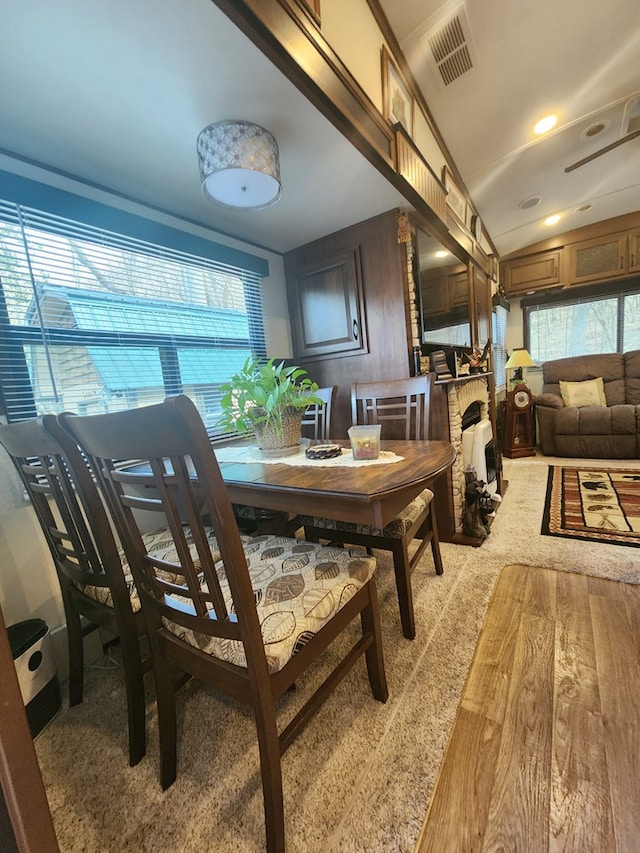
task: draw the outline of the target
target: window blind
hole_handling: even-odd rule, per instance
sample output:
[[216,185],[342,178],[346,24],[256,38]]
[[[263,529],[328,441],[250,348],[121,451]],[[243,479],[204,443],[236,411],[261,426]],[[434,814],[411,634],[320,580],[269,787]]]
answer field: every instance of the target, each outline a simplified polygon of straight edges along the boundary
[[0,201],[0,388],[4,412],[8,420],[18,420],[49,412],[72,411],[82,414],[102,413],[159,402],[168,394],[185,393],[193,399],[210,431],[215,435],[220,401],[219,384],[241,367],[247,356],[266,356],[259,273],[121,234],[8,201]]
[[494,379],[496,388],[503,388],[506,384],[506,371],[505,367],[507,359],[506,344],[506,339],[508,312],[503,306],[499,305],[493,309],[493,315],[492,319],[493,325],[492,334],[493,332],[493,359]]

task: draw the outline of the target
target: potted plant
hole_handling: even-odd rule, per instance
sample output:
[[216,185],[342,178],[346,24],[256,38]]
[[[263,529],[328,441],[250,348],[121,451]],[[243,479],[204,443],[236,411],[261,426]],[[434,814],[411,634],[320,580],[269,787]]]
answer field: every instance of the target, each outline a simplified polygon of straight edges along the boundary
[[318,389],[318,385],[309,378],[306,370],[296,366],[286,367],[282,361],[278,363],[272,358],[265,362],[248,357],[241,370],[220,386],[222,391],[221,406],[223,413],[216,425],[240,433],[254,432],[263,454],[282,455],[282,451],[298,449],[301,435],[301,422],[304,411],[310,404],[323,402],[312,393]]

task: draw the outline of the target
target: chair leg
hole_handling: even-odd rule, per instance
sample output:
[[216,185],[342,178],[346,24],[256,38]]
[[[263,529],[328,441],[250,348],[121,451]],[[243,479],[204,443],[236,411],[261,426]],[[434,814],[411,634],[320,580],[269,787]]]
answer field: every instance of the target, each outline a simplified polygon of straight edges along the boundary
[[83,697],[84,671],[84,656],[83,635],[80,615],[68,593],[63,593],[63,600],[66,619],[67,633],[67,640],[69,663],[69,705],[72,707],[82,703]]
[[281,764],[281,750],[276,721],[274,704],[265,704],[262,699],[257,701],[255,716],[260,757],[260,763],[263,794],[267,853],[285,853],[284,811]]
[[371,633],[373,637],[373,642],[365,652],[368,675],[370,684],[374,698],[382,702],[386,702],[388,698],[388,690],[384,665],[380,618],[376,585],[374,579],[368,583],[369,603],[361,612],[361,621],[363,634]]
[[432,532],[431,548],[436,572],[437,575],[442,575],[444,570],[441,556],[439,539],[435,514],[435,508],[431,506],[430,516]]
[[146,748],[146,708],[144,688],[143,669],[141,658],[139,640],[134,627],[130,626],[125,630],[121,630],[120,638],[127,702],[129,741],[129,760],[130,766],[135,766],[145,754]]
[[176,779],[177,767],[177,743],[175,694],[170,665],[164,656],[161,646],[152,634],[150,638],[157,705],[160,754],[160,777],[162,789],[166,790]]
[[406,638],[413,640],[416,634],[412,592],[410,562],[407,543],[400,539],[395,541],[392,550],[397,591],[403,633]]

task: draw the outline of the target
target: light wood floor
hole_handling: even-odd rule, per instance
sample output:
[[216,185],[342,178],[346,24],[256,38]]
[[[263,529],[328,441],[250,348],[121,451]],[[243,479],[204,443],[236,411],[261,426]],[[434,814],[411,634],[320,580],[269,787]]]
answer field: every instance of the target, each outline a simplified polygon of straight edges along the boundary
[[464,851],[503,851],[509,853],[640,851],[640,587],[574,574],[521,566],[508,566],[498,579],[423,829],[415,853],[460,853]]

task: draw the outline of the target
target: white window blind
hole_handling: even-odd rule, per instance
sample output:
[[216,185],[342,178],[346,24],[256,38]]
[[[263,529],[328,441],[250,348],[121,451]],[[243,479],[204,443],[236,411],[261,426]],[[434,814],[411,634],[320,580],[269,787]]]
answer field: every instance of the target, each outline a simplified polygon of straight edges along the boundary
[[12,203],[0,201],[0,387],[4,412],[11,421],[49,412],[72,411],[88,415],[156,403],[169,394],[185,393],[193,399],[212,433],[219,414],[219,384],[240,368],[248,355],[265,356],[259,274]]
[[601,353],[622,352],[640,348],[640,295],[637,282],[629,282],[629,289],[635,285],[635,290],[614,290],[610,285],[605,293],[585,294],[575,298],[534,302],[533,298],[523,303],[525,326],[525,343],[534,360],[539,362],[589,353]]
[[506,343],[507,323],[508,313],[505,307],[498,305],[493,310],[492,320],[493,324],[492,335],[493,339],[492,343],[493,355],[494,379],[496,388],[501,388],[506,386],[506,372],[505,365],[507,360]]

